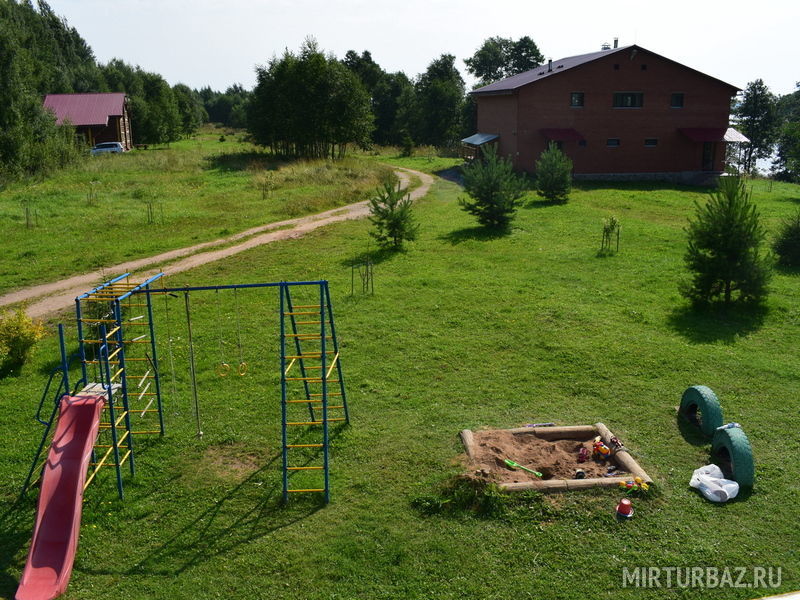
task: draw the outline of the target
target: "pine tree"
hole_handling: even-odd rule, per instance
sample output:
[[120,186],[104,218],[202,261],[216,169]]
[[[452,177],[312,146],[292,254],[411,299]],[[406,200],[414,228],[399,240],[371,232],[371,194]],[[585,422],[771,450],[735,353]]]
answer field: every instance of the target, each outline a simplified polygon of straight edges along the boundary
[[487,227],[500,229],[507,228],[514,217],[522,194],[522,179],[514,172],[510,161],[498,156],[493,146],[487,146],[483,152],[483,159],[473,161],[462,168],[465,189],[470,198],[461,198],[458,203],[467,212],[477,217],[479,223]]
[[382,189],[378,189],[376,197],[370,199],[370,221],[375,225],[376,231],[370,231],[370,235],[375,238],[380,246],[384,248],[401,249],[404,241],[412,241],[417,238],[418,226],[415,222],[412,211],[412,201],[409,194],[404,196],[399,181],[396,186],[390,183],[385,183]]
[[765,231],[760,222],[760,217],[742,180],[736,177],[725,177],[720,179],[719,186],[704,207],[695,202],[696,215],[687,228],[688,246],[685,261],[688,268],[693,274],[692,283],[680,291],[695,304],[703,304],[722,299],[726,305],[734,300],[759,302],[766,294],[770,271],[764,259],[760,254],[760,246],[765,237]]
[[552,141],[546,150],[540,155],[540,159],[536,163],[536,180],[537,194],[553,202],[566,202],[571,190],[571,184],[573,163]]

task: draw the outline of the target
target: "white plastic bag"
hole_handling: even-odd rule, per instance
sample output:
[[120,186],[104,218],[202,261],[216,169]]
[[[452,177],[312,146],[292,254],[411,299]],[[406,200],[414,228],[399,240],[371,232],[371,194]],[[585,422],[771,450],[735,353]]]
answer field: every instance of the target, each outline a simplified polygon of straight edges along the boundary
[[716,464],[710,464],[695,470],[690,481],[690,486],[696,488],[709,500],[713,502],[725,502],[737,496],[739,489],[738,483],[732,480],[725,479],[722,470]]

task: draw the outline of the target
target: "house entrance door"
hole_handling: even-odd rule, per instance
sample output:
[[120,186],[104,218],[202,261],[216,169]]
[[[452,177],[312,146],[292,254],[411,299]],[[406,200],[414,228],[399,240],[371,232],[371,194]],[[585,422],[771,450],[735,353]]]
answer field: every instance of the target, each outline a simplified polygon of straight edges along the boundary
[[703,142],[702,163],[702,171],[714,171],[714,166],[715,150],[716,144],[713,142]]

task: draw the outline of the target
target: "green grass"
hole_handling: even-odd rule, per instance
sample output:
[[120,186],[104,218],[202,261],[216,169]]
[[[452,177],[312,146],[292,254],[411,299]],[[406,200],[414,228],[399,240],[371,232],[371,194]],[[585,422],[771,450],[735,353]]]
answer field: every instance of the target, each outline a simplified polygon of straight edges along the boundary
[[[555,206],[533,201],[521,210],[509,235],[495,236],[481,229],[457,207],[458,187],[442,181],[416,207],[421,234],[405,253],[376,256],[375,295],[350,295],[350,259],[368,249],[368,222],[348,222],[315,231],[307,237],[259,248],[184,274],[175,283],[202,284],[326,278],[330,279],[353,422],[336,436],[332,459],[333,502],[325,508],[310,497],[297,497],[285,508],[280,502],[277,298],[275,291],[242,292],[239,322],[251,371],[247,377],[218,379],[213,372],[221,336],[228,356],[235,355],[236,320],[230,295],[196,294],[192,298],[205,436],[196,440],[190,405],[182,297],[170,301],[168,323],[161,299],[156,307],[162,344],[168,324],[175,341],[178,396],[167,398],[167,437],[140,441],[135,479],[126,476],[126,502],[117,501],[111,472],[87,490],[78,559],[66,598],[564,598],[748,598],[800,588],[798,431],[800,295],[796,273],[777,271],[765,309],[756,312],[694,313],[679,295],[686,221],[702,191],[653,185],[585,186],[575,191],[568,204]],[[428,514],[452,476],[460,472],[458,430],[552,421],[562,424],[606,423],[628,446],[657,483],[651,497],[634,500],[636,514],[630,522],[615,522],[616,491],[595,491],[548,496],[530,494],[512,502],[502,515],[485,519],[465,510]],[[0,447],[0,596],[11,597],[25,558],[35,511],[35,496],[13,503],[36,445],[39,426],[31,420],[45,375],[57,353],[51,337],[20,375],[0,381],[3,443]],[[752,493],[726,505],[712,505],[687,486],[692,471],[708,461],[708,446],[676,421],[674,411],[686,386],[699,383],[710,386],[722,400],[725,420],[741,422],[754,448],[757,482]],[[659,590],[649,592],[621,587],[623,566],[751,566],[782,566],[781,589]],[[797,206],[800,187],[776,184],[770,193],[756,181],[754,197],[771,230]],[[598,257],[603,219],[612,213],[623,223],[620,253]],[[170,385],[166,346],[159,350],[168,393]]]
[[[4,250],[0,256],[0,294],[13,289],[81,273],[170,250],[224,237],[251,227],[324,210],[366,199],[378,186],[388,169],[375,162],[353,158],[335,162],[318,161],[286,163],[277,160],[229,132],[225,142],[219,142],[220,131],[209,128],[191,139],[161,147],[119,155],[93,157],[80,166],[41,182],[16,184],[0,192],[0,229]],[[270,188],[264,189],[265,176]]]

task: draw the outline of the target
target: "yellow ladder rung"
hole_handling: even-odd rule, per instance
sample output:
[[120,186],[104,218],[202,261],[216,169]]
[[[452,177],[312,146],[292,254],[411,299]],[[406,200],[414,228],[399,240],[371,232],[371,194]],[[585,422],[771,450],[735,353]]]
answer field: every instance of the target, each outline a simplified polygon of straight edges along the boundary
[[[320,425],[323,424],[323,420],[317,421],[293,422],[287,422],[286,425],[289,426],[316,425]],[[344,418],[328,418],[326,422],[335,422],[344,421]]]
[[287,467],[287,470],[291,471],[312,470],[323,470],[324,468],[325,467],[317,466],[308,466],[306,467]]
[[[284,357],[284,359],[302,359],[317,358],[321,358],[321,352],[315,351],[316,352],[311,352],[300,355],[289,355]],[[332,354],[336,351],[326,351],[325,355],[326,354]]]
[[151,430],[149,431],[132,431],[131,433],[135,435],[150,434],[161,434],[161,430]]
[[302,400],[288,400],[285,402],[290,403],[320,403],[323,401],[321,400],[317,400],[306,399]]
[[321,444],[288,444],[287,443],[286,448],[315,448],[324,447],[324,444],[319,443]]
[[312,308],[319,309],[321,305],[295,305],[294,304],[293,309],[305,309]]
[[287,492],[290,493],[300,493],[319,492],[323,492],[326,490],[323,488],[315,488],[313,489],[288,489]]
[[106,336],[109,337],[111,336],[118,331],[119,331],[120,327],[118,326],[106,332]]
[[322,323],[319,321],[297,321],[296,324],[299,325],[318,325]]
[[111,381],[115,380],[118,376],[122,374],[125,370],[124,368],[120,368],[111,378]]
[[312,315],[319,314],[319,312],[317,311],[293,311],[291,312],[284,312],[284,315],[290,316],[303,315]]
[[[289,381],[304,381],[321,383],[324,379],[320,377],[287,377],[286,380]],[[329,383],[339,382],[339,380],[327,379],[326,381]]]
[[121,347],[119,348],[118,348],[108,356],[108,360],[110,361],[112,359],[118,354],[119,354],[122,349]]
[[120,466],[122,466],[130,455],[131,455],[132,450],[128,450],[125,455],[121,458],[119,465]]
[[[327,396],[330,397],[338,396],[342,396],[342,394],[340,393],[328,393]],[[309,396],[316,397],[321,397],[324,395],[320,393],[313,393]]]

